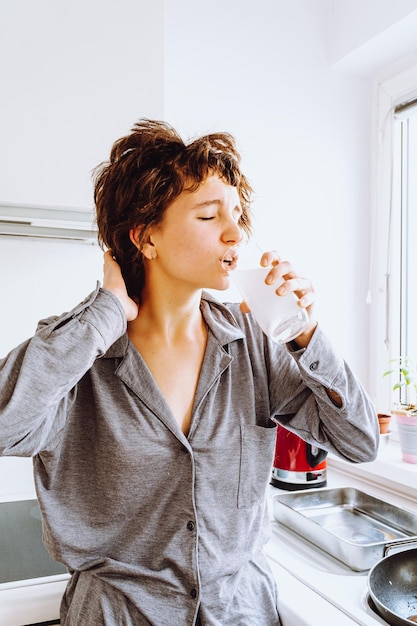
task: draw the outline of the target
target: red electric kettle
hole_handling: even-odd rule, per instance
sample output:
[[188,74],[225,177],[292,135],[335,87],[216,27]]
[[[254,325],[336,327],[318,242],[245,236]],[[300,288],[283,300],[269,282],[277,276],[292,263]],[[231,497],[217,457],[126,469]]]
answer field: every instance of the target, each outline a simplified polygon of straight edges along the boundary
[[277,424],[277,432],[274,461],[273,465],[271,483],[275,487],[291,491],[303,489],[322,487],[326,486],[327,460],[326,462],[327,452],[312,445],[306,442],[297,435],[289,431],[279,424]]

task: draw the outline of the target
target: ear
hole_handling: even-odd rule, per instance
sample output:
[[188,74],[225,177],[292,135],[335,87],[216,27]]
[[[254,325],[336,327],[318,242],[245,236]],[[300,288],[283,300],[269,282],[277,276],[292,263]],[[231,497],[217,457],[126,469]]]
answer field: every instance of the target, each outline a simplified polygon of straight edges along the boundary
[[129,230],[129,237],[134,246],[139,250],[140,250],[140,236],[142,231],[142,227],[136,227]]
[[144,243],[141,243],[141,235],[143,230],[143,226],[139,226],[134,228],[129,231],[129,235],[130,239],[135,247],[143,254],[143,256],[149,260],[154,260],[157,256],[155,245],[152,243],[150,235]]

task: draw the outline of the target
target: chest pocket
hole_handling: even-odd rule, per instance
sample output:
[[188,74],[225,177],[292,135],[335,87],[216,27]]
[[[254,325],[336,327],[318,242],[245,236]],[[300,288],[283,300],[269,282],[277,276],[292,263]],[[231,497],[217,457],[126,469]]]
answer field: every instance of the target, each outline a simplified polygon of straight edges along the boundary
[[238,498],[238,508],[248,508],[254,506],[264,497],[266,487],[269,482],[271,476],[276,437],[276,427],[267,428],[254,425],[241,425],[241,434],[240,445],[241,447],[239,477]]

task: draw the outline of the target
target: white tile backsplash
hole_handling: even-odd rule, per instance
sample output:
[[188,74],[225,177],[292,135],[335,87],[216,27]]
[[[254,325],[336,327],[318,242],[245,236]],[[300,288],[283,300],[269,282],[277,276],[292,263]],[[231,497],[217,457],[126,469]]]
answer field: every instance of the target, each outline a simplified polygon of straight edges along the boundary
[[31,458],[9,457],[0,457],[0,501],[18,500],[23,499],[36,497],[33,476],[33,464]]

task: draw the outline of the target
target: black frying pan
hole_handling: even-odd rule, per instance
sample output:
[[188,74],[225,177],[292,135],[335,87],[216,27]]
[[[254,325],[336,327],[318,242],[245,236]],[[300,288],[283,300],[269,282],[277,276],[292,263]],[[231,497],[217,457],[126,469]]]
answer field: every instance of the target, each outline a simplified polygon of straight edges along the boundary
[[417,623],[417,547],[386,556],[375,564],[368,574],[368,586],[370,595],[380,616],[392,626],[411,626]]

